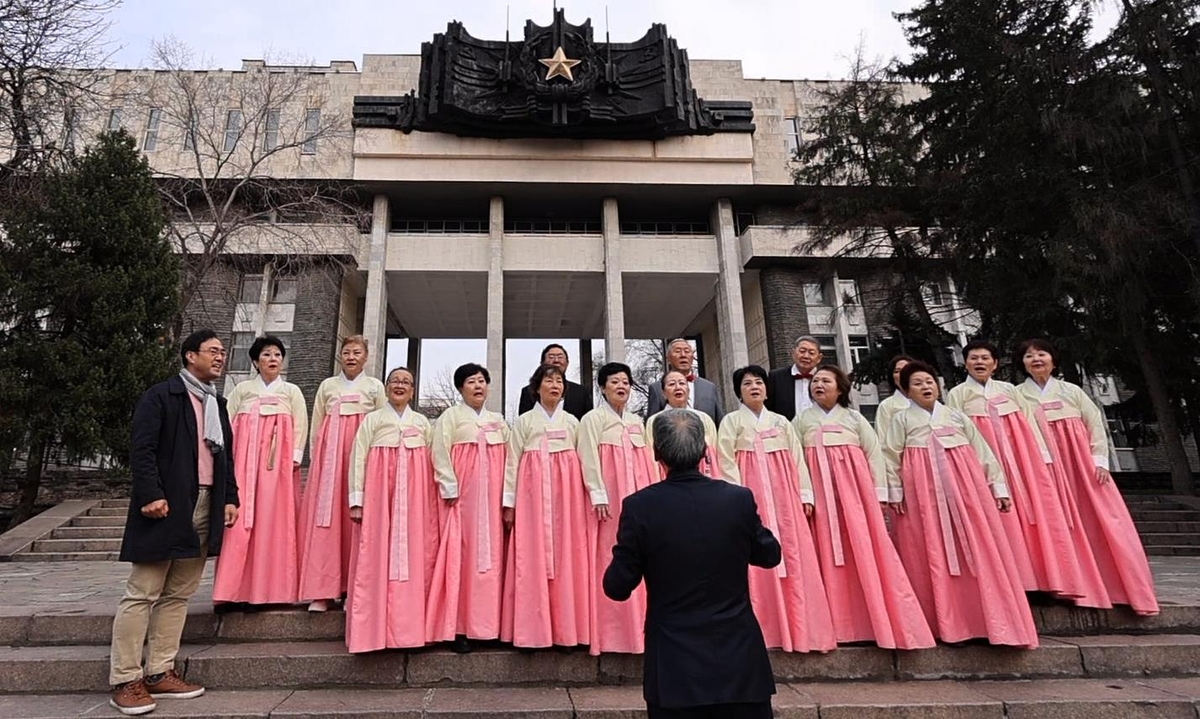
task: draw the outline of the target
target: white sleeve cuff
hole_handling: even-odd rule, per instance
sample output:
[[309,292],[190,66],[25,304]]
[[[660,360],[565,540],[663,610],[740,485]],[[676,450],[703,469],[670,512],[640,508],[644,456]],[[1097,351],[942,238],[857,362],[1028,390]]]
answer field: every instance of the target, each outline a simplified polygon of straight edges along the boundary
[[904,495],[902,487],[889,487],[887,491],[888,493],[888,501],[891,503],[901,503],[904,499]]
[[600,489],[598,490],[591,490],[589,493],[592,506],[605,505],[609,504],[608,496],[606,490]]
[[1053,457],[1051,452],[1047,448],[1047,450],[1042,451],[1042,456],[1045,464],[1053,464]]
[[439,487],[439,493],[442,499],[458,499],[458,487],[448,488],[443,485],[439,486]]
[[503,496],[502,502],[502,506],[506,508],[515,508],[516,497],[515,493],[509,493],[505,492]]
[[887,487],[876,487],[877,499],[880,503],[889,502],[889,491]]
[[800,489],[800,496],[802,503],[807,504],[815,504],[815,501],[813,491],[810,489]]
[[992,484],[991,489],[994,497],[998,499],[1006,499],[1010,498],[1009,491],[1007,485],[1001,484]]
[[349,507],[362,507],[363,505],[364,493],[360,491],[352,491],[349,495]]
[[302,463],[304,455],[304,448],[300,447],[294,451],[293,461],[298,464]]
[[1110,470],[1110,465],[1108,456],[1099,456],[1093,455],[1093,459],[1095,466],[1101,468],[1105,470]]

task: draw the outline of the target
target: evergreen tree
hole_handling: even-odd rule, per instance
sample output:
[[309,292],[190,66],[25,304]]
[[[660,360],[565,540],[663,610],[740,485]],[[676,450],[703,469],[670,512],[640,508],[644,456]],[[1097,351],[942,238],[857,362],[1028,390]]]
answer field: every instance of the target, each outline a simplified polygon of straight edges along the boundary
[[162,342],[177,310],[178,264],[165,237],[165,217],[150,169],[127,132],[105,133],[84,155],[47,174],[37,195],[27,194],[7,208],[1,219],[4,239],[0,246],[0,356],[0,433],[10,445],[26,448],[27,464],[13,526],[30,516],[39,488],[44,461],[53,448],[75,459],[106,453],[124,461],[128,449],[130,417],[139,393],[171,371],[174,353]]

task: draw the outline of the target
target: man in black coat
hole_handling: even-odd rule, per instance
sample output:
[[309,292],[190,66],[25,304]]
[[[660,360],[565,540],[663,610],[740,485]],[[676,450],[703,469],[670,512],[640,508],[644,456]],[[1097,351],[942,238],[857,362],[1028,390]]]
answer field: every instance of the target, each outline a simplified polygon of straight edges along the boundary
[[805,335],[798,338],[793,346],[792,355],[793,363],[790,367],[774,369],[768,374],[766,408],[783,416],[790,420],[814,404],[809,391],[812,377],[816,367],[821,363],[823,356],[819,340],[811,336]]
[[[226,352],[213,331],[201,330],[184,339],[181,350],[183,372],[147,390],[136,407],[132,421],[131,455],[132,491],[120,559],[132,563],[130,576],[114,620],[110,666],[111,705],[126,716],[152,712],[159,698],[186,699],[204,694],[204,687],[185,682],[173,669],[190,600],[199,585],[207,557],[219,554],[224,529],[237,522],[239,499],[233,464],[232,432],[224,398],[218,395],[213,383],[221,377]],[[144,671],[142,664],[142,644],[148,644]]]
[[752,493],[745,488],[706,477],[696,470],[705,452],[704,426],[694,411],[669,409],[656,419],[653,429],[655,455],[670,469],[666,479],[628,496],[623,502],[616,544],[603,583],[605,594],[615,601],[625,601],[644,577],[649,601],[645,627],[644,692],[649,718],[768,719],[773,715],[770,700],[776,689],[762,633],[751,606],[748,587],[748,566],[776,567],[781,560],[781,546],[760,519]]
[[[593,409],[593,393],[591,387],[584,387],[577,383],[566,380],[566,375],[569,359],[566,349],[558,344],[551,344],[542,349],[540,365],[553,365],[563,373],[564,383],[563,407],[567,413],[581,420],[583,416]],[[530,387],[526,386],[521,389],[518,410],[520,415],[534,408],[538,401]]]

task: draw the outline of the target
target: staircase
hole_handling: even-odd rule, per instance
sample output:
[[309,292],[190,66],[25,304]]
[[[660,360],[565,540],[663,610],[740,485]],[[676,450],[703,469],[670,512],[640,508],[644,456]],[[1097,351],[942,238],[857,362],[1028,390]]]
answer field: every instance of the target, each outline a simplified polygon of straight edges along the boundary
[[1189,504],[1187,499],[1177,499],[1167,496],[1129,494],[1125,499],[1148,555],[1200,556],[1200,505]]
[[128,511],[128,499],[114,500],[105,500],[85,513],[52,530],[47,537],[35,540],[29,548],[12,556],[12,561],[78,561],[82,560],[117,561]]

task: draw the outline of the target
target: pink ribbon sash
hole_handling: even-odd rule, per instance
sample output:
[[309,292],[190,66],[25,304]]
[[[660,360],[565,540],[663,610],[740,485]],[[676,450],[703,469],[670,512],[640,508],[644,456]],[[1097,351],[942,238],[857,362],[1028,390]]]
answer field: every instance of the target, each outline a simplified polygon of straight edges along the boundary
[[1052,478],[1056,480],[1056,488],[1063,506],[1066,519],[1069,528],[1074,530],[1073,514],[1075,510],[1075,498],[1073,489],[1051,428],[1046,409],[1061,409],[1063,405],[1062,400],[1052,400],[1047,402],[1038,404],[1035,414],[1038,425],[1044,441],[1051,455],[1052,462],[1059,471],[1050,470]]
[[540,445],[540,458],[542,474],[542,520],[543,542],[545,549],[545,558],[547,566],[547,578],[553,580],[556,576],[556,567],[554,541],[554,528],[553,485],[550,442],[554,440],[565,440],[569,437],[566,429],[547,429],[542,437]]
[[409,582],[408,514],[409,474],[408,476],[409,453],[404,441],[406,437],[421,436],[421,430],[415,426],[402,429],[397,460],[389,537],[389,581]]
[[347,393],[334,398],[330,404],[327,416],[329,421],[323,449],[323,455],[318,487],[317,526],[322,527],[331,527],[334,500],[335,474],[343,460],[342,455],[341,408],[343,403],[358,403],[361,396],[357,393]]
[[831,465],[825,440],[825,434],[839,434],[843,432],[843,428],[839,425],[833,424],[821,424],[816,433],[818,466],[821,477],[823,494],[827,497],[825,510],[828,514],[831,534],[831,544],[835,566],[844,566],[845,562],[843,545],[840,533],[840,521],[832,476]]
[[[260,395],[249,402],[247,414],[252,415],[249,445],[253,459],[249,463],[247,468],[249,476],[244,479],[241,517],[246,528],[250,530],[254,526],[257,484],[259,469],[259,446],[261,439],[261,424],[262,410],[263,406],[274,406],[280,404],[281,398],[276,395]],[[276,425],[275,433],[279,431]],[[267,461],[270,465],[270,456]]]
[[1002,395],[986,399],[988,418],[998,445],[996,449],[1008,479],[1008,483],[1014,504],[1017,505],[1018,515],[1030,526],[1036,525],[1036,519],[1029,499],[1026,495],[1028,489],[1025,483],[1026,479],[1022,474],[1013,452],[1012,443],[1000,414],[1000,407],[1010,400]]
[[960,508],[958,495],[952,479],[946,449],[938,438],[955,435],[956,430],[951,427],[932,427],[928,447],[933,460],[934,478],[934,490],[938,508],[939,520],[950,576],[961,576],[961,571],[956,549],[955,534],[957,533],[970,574],[975,577],[975,569],[973,555]]
[[[777,515],[773,488],[772,488],[765,450],[765,439],[777,437],[780,433],[778,427],[772,427],[755,432],[753,455],[756,468],[762,482],[766,511],[766,525],[777,538],[779,538]],[[787,578],[786,560],[782,558],[776,570],[779,578]]]
[[477,504],[477,572],[486,573],[492,569],[492,557],[490,503],[490,458],[488,449],[487,434],[493,431],[500,431],[502,422],[489,422],[483,424],[479,424],[476,443],[477,449],[477,486],[478,497]]

